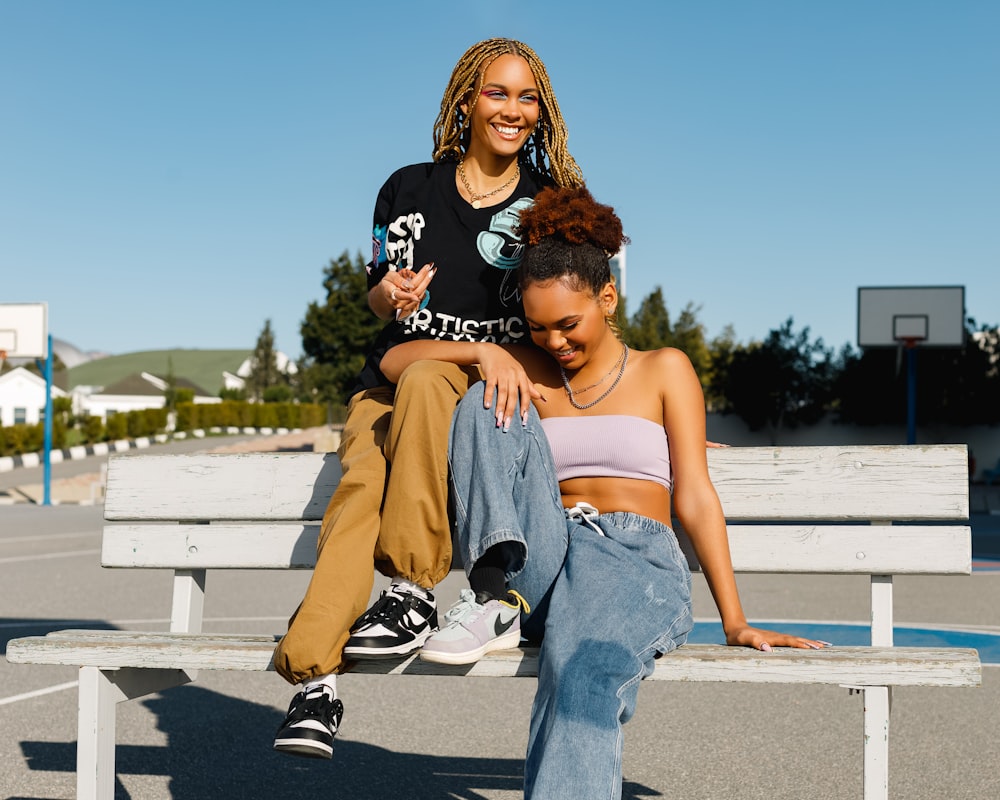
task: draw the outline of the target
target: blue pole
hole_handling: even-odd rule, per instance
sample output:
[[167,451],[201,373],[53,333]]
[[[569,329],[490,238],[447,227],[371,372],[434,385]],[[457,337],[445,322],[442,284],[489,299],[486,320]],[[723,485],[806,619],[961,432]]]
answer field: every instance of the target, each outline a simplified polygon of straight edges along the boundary
[[916,444],[916,439],[916,369],[917,365],[916,358],[916,346],[911,344],[907,349],[907,444]]
[[47,356],[45,366],[46,394],[45,401],[44,436],[44,486],[43,505],[47,506],[51,505],[51,456],[52,434],[52,396],[53,354],[52,337],[49,333],[47,344]]

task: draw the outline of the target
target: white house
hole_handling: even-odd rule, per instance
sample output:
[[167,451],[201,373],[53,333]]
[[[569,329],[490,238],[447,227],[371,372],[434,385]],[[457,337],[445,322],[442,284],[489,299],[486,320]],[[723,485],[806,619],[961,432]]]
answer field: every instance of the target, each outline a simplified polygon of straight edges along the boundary
[[[130,411],[164,407],[168,385],[166,381],[150,373],[143,372],[131,375],[98,391],[93,391],[94,387],[77,387],[73,395],[74,413],[100,417],[105,423],[109,416]],[[194,389],[194,403],[220,403],[222,398],[210,396],[201,388],[183,379],[177,379],[174,387]]]
[[[22,367],[17,367],[0,376],[0,425],[7,426],[18,424],[36,424],[43,420],[46,401],[46,382],[42,377]],[[52,389],[52,397],[66,397],[68,393],[53,384]]]
[[[227,371],[223,371],[223,387],[228,390],[242,390],[246,388],[246,382],[253,372],[253,355],[243,361],[235,374]],[[297,364],[284,353],[280,351],[275,351],[275,358],[278,371],[288,376],[294,376],[298,370]]]

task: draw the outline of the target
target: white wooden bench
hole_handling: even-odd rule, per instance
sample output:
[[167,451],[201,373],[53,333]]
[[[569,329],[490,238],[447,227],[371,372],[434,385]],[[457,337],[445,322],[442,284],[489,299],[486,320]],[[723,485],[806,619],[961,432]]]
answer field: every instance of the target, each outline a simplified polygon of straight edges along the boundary
[[[888,797],[888,742],[891,687],[898,686],[975,686],[981,683],[981,665],[975,649],[893,647],[893,576],[906,574],[965,575],[971,573],[971,538],[969,526],[966,446],[914,446],[730,448],[709,451],[710,469],[728,518],[733,560],[737,572],[855,574],[871,576],[871,646],[837,646],[817,652],[778,648],[772,653],[714,645],[687,645],[659,660],[650,680],[833,684],[864,692],[864,796],[871,799]],[[202,634],[202,611],[208,569],[309,569],[314,565],[318,523],[341,473],[336,455],[259,453],[236,455],[145,455],[110,459],[101,563],[109,568],[161,568],[175,571],[170,632],[64,631],[9,641],[6,655],[10,662],[80,666],[77,798],[111,800],[115,787],[115,704],[194,680],[197,670],[269,670],[276,636]],[[361,663],[355,672],[408,675],[536,676],[536,650],[525,648],[491,654],[471,667],[448,667],[415,659]]]

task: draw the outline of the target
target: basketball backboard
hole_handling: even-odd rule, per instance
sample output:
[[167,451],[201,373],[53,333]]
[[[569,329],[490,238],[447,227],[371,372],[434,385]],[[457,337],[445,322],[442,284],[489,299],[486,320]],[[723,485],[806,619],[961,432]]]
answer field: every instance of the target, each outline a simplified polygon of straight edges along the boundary
[[858,347],[897,347],[905,343],[917,343],[922,347],[962,347],[965,341],[964,286],[903,286],[899,287],[858,287]]
[[5,352],[7,358],[46,358],[48,349],[47,320],[47,303],[0,303],[0,350]]

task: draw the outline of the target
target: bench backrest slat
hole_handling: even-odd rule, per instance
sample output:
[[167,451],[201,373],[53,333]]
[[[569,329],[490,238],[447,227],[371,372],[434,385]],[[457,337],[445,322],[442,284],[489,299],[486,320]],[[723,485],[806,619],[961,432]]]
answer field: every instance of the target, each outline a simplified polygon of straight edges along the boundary
[[[967,526],[730,525],[730,547],[735,568],[737,572],[883,574],[968,574],[971,570],[970,532]],[[210,525],[116,524],[105,526],[102,561],[105,567],[169,568],[186,570],[228,568],[263,569],[308,569],[314,567],[318,523],[266,523],[254,526],[243,523],[219,523]],[[688,552],[689,561],[696,567],[692,553]]]
[[320,520],[341,475],[339,459],[334,453],[249,453],[245,454],[203,454],[120,456],[109,459],[105,512],[105,520],[191,521],[200,520]]
[[782,447],[727,448],[708,452],[712,477],[728,520],[822,519],[837,520],[966,520],[969,512],[967,447],[963,445],[908,446]]
[[[866,521],[871,520],[964,520],[969,517],[966,445],[908,446],[710,448],[708,455],[711,473],[728,519],[749,521],[800,520]],[[341,474],[337,455],[313,453],[230,454],[117,456],[110,459],[105,516],[108,520],[139,521],[259,520],[270,521],[319,521]]]

